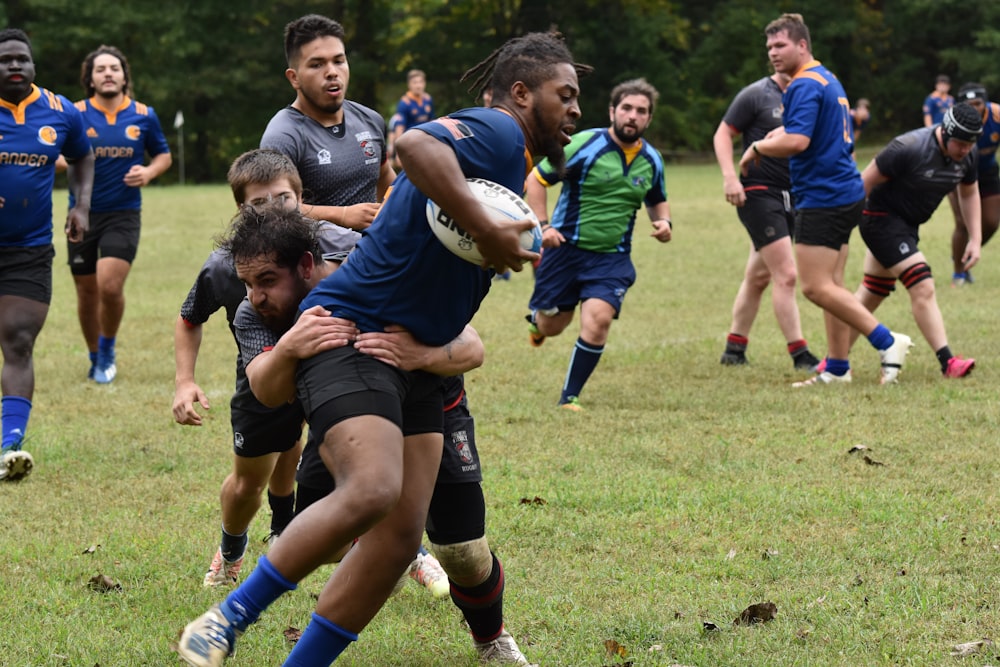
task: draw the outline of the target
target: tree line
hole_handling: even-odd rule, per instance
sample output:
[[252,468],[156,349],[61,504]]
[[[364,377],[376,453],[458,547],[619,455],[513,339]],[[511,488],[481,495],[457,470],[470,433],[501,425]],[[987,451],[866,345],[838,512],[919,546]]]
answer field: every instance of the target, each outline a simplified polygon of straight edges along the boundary
[[[1000,4],[947,0],[798,0],[705,0],[699,3],[656,0],[249,0],[152,1],[8,0],[0,8],[3,25],[25,29],[32,38],[39,84],[75,100],[82,96],[79,67],[85,55],[100,44],[118,45],[130,60],[136,97],[156,108],[176,155],[178,132],[172,128],[178,110],[184,114],[186,179],[197,182],[220,181],[234,155],[256,146],[268,119],[295,97],[285,78],[282,33],[285,23],[306,13],[322,13],[344,24],[351,71],[349,97],[389,116],[405,87],[405,71],[414,67],[425,70],[438,113],[479,103],[458,78],[510,37],[536,30],[559,29],[579,61],[595,66],[594,74],[582,81],[582,128],[607,124],[608,92],[618,82],[641,75],[661,92],[649,139],[669,157],[710,153],[712,135],[731,99],[742,86],[769,73],[762,28],[786,10],[801,13],[810,27],[814,55],[839,76],[850,98],[868,97],[873,111],[864,142],[882,141],[921,124],[920,108],[938,73],[951,75],[954,92],[963,81],[980,81],[1000,100],[1000,73],[994,63],[1000,50]],[[177,180],[176,166],[161,181]]]

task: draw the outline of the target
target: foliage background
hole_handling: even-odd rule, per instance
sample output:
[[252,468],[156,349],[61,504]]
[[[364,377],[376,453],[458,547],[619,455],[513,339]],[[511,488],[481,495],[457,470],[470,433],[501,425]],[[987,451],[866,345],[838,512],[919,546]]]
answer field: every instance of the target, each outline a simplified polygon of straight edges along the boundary
[[[88,52],[103,42],[118,45],[130,59],[138,97],[156,108],[175,146],[178,136],[170,127],[177,109],[185,112],[186,174],[190,181],[221,181],[233,156],[256,145],[269,117],[294,98],[283,75],[282,28],[289,21],[308,12],[323,13],[344,23],[352,71],[350,97],[390,115],[405,86],[405,71],[413,66],[426,70],[439,113],[476,103],[458,78],[512,35],[555,27],[564,33],[578,60],[596,66],[595,74],[584,82],[584,126],[604,125],[609,88],[626,77],[645,76],[661,91],[660,105],[650,139],[671,159],[711,151],[711,136],[731,98],[742,86],[768,72],[762,28],[782,11],[801,12],[811,28],[814,54],[840,76],[851,99],[871,98],[874,116],[865,141],[882,141],[921,123],[920,107],[938,72],[952,76],[954,93],[963,81],[978,80],[994,91],[1000,84],[1000,71],[994,65],[1000,41],[1000,4],[947,0],[798,0],[709,0],[691,3],[662,0],[248,0],[236,4],[228,0],[161,2],[129,0],[8,0],[0,5],[0,23],[25,29],[33,40],[40,84],[76,100],[80,95],[79,64]],[[178,177],[176,168],[162,178],[167,183]]]

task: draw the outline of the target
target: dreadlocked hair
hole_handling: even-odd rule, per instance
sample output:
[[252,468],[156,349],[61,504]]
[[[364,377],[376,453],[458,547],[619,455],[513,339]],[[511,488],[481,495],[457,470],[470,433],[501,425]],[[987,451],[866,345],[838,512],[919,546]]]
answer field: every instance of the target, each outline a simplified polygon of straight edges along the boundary
[[563,34],[556,32],[533,32],[520,37],[512,38],[495,50],[486,58],[463,74],[460,81],[473,80],[468,91],[478,96],[489,89],[493,91],[495,100],[506,98],[511,87],[516,81],[521,81],[531,90],[536,90],[551,74],[553,66],[565,63],[571,64],[579,76],[584,76],[594,71],[591,66],[575,62],[571,53],[565,44]]
[[216,239],[216,247],[228,255],[234,264],[252,261],[259,258],[269,258],[278,266],[284,268],[294,268],[305,253],[311,253],[317,261],[321,255],[317,237],[320,223],[303,215],[297,210],[287,210],[277,204],[258,207],[242,207],[232,220],[229,227],[224,234]]

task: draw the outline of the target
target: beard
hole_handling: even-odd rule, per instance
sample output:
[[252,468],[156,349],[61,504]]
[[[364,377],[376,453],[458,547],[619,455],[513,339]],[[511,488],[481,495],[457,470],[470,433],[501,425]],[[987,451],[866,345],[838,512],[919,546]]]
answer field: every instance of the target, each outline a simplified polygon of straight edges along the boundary
[[612,130],[619,140],[624,143],[629,144],[633,143],[642,138],[644,131],[637,128],[627,127],[614,122]]
[[[540,154],[544,156],[548,160],[553,171],[557,174],[560,179],[565,175],[565,166],[566,158],[564,148],[557,135],[553,134],[543,138],[538,148]],[[536,128],[546,127],[540,109],[536,108],[533,111],[533,118]]]
[[336,114],[342,107],[342,101],[325,101],[321,102],[303,90],[301,92],[306,101],[314,108],[328,114]]

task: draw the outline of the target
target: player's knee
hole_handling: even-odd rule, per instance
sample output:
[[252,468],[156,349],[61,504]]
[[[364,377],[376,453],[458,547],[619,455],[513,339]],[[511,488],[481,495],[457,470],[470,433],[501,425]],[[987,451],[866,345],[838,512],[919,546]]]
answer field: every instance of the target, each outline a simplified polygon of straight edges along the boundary
[[878,276],[864,273],[863,284],[864,288],[873,294],[881,298],[887,298],[895,289],[895,284],[896,280],[894,277]]
[[[931,281],[929,286],[933,289],[932,275],[929,265],[925,262],[919,262],[908,267],[900,274],[899,279],[905,288],[912,291],[916,286],[920,285],[926,281]],[[923,284],[922,287],[926,288],[928,284]]]
[[454,581],[460,586],[473,587],[487,580],[492,570],[493,560],[486,537],[481,537],[476,539],[459,543],[443,545],[431,543],[431,549],[450,579]]

